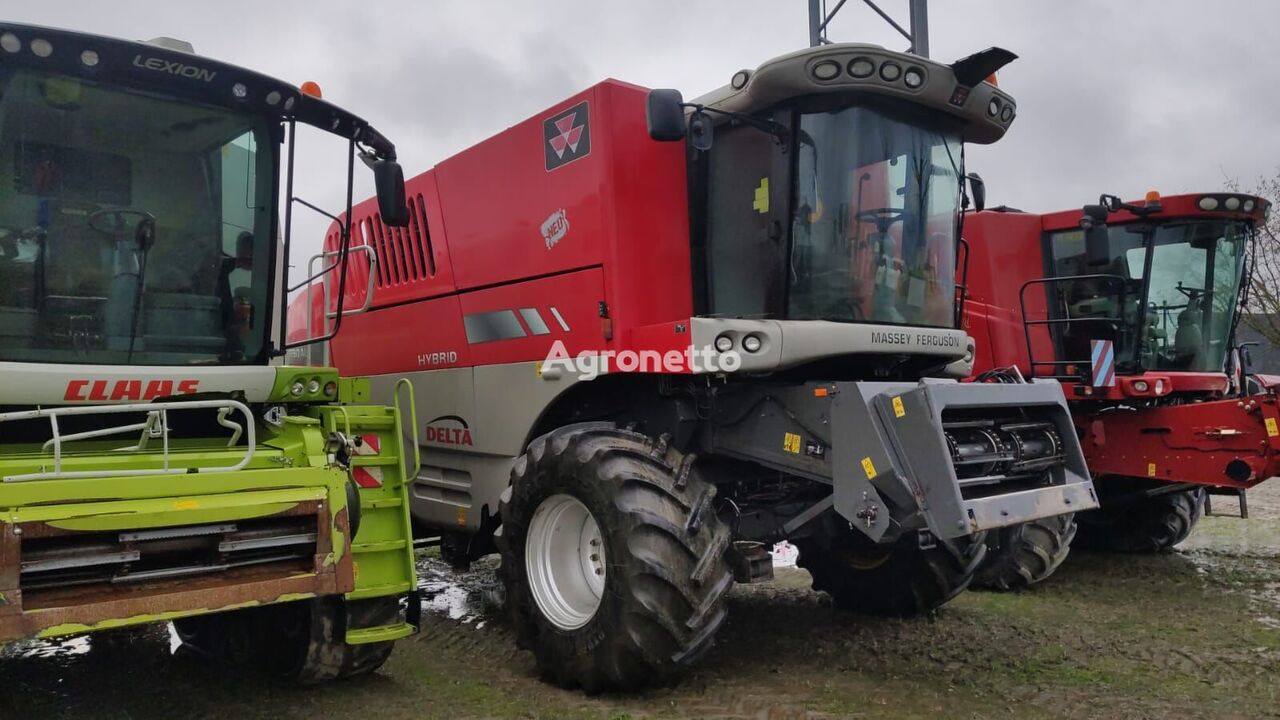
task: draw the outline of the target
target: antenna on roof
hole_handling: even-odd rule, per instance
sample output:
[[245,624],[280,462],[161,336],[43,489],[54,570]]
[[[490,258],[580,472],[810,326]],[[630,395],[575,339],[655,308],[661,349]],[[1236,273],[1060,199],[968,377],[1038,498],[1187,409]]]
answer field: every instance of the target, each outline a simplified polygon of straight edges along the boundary
[[[894,29],[912,44],[907,51],[923,57],[929,57],[929,48],[927,10],[927,0],[909,0],[909,21],[910,31],[905,29],[872,0],[862,0]],[[830,43],[827,34],[827,26],[848,0],[839,0],[833,9],[827,12],[827,0],[809,0],[809,41],[811,47]]]

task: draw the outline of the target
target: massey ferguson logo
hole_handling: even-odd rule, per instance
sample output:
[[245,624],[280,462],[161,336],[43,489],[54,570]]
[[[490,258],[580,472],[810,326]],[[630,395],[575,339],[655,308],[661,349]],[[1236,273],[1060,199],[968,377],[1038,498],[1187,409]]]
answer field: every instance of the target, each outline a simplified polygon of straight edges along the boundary
[[447,415],[433,419],[426,424],[425,433],[425,441],[448,445],[459,445],[472,446],[473,442],[468,423],[462,417],[454,415]]
[[200,67],[154,57],[146,58],[137,54],[132,64],[137,67],[210,83],[216,76],[216,72]]
[[138,379],[103,380],[72,379],[68,382],[63,400],[70,402],[93,401],[141,401],[183,394],[193,394],[198,392],[199,381],[195,379],[178,380],[166,379],[142,380]]
[[545,166],[547,171],[553,170],[589,154],[591,147],[588,108],[588,103],[585,101],[544,121],[544,138]]

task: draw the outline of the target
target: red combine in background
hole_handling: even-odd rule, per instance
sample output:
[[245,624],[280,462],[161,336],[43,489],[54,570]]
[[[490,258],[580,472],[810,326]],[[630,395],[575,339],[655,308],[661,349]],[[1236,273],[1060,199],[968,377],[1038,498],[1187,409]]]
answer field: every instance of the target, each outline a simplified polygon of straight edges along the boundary
[[[1105,194],[1098,205],[1041,215],[1002,208],[968,215],[964,228],[970,253],[962,323],[976,343],[975,377],[986,381],[1022,376],[1060,380],[1103,505],[1099,511],[1078,514],[1078,542],[1096,548],[1130,552],[1165,551],[1184,539],[1204,512],[1208,493],[1238,495],[1242,516],[1247,515],[1244,490],[1280,472],[1280,415],[1272,377],[1247,375],[1247,349],[1234,345],[1235,330],[1247,298],[1254,233],[1270,209],[1267,200],[1238,193],[1189,194],[1163,198],[1153,191],[1144,202],[1127,203]],[[998,541],[1024,546],[1024,557],[1063,554],[1075,528],[1067,523],[1048,528],[1010,528]],[[1046,562],[1028,560],[1031,582],[1045,575]]]

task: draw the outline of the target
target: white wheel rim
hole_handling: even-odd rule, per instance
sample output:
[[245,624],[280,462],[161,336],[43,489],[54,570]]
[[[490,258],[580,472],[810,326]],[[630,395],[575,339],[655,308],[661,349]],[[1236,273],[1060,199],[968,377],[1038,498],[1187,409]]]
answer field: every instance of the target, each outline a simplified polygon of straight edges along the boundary
[[600,606],[605,584],[605,552],[598,523],[584,504],[572,496],[558,494],[546,498],[535,511],[528,531],[525,555],[527,576],[534,599],[543,616],[561,630],[575,630],[589,622]]

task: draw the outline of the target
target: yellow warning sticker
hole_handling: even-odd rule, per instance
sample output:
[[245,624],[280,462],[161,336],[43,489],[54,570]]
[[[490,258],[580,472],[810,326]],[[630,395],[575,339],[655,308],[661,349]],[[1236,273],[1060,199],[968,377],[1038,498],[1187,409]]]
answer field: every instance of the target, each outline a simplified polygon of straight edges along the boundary
[[1149,477],[1155,477],[1157,473],[1157,467],[1155,463],[1148,463],[1147,469],[1147,473]]
[[797,434],[788,432],[784,434],[784,450],[790,453],[799,454],[801,450],[801,437]]
[[175,509],[180,510],[191,510],[199,507],[199,502],[194,500],[180,500],[173,503]]
[[902,400],[900,396],[896,396],[892,398],[892,402],[895,418],[901,418],[905,416],[905,409]]
[[877,473],[874,465],[870,457],[864,457],[861,461],[862,468],[868,479],[873,479]]
[[1268,437],[1275,437],[1280,436],[1280,428],[1278,428],[1276,418],[1265,418],[1265,424]]
[[760,180],[760,183],[754,191],[754,195],[752,207],[760,214],[764,214],[769,212],[769,180],[767,176]]

